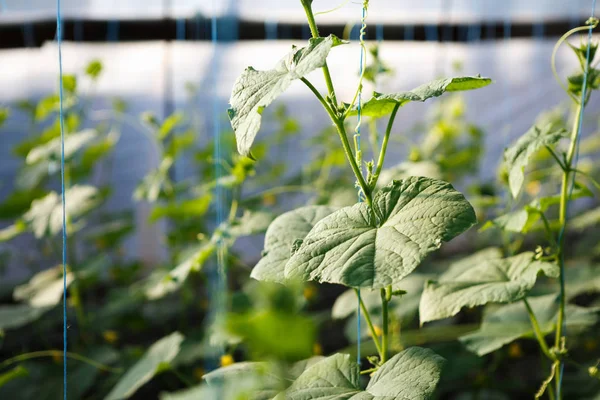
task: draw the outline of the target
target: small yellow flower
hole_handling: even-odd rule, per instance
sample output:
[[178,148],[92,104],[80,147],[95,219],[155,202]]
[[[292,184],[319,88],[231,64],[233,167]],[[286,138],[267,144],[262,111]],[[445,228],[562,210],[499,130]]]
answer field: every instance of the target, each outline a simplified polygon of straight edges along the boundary
[[276,196],[275,196],[271,194],[267,194],[263,196],[263,205],[268,206],[270,206],[275,205],[276,201]]
[[520,358],[523,356],[523,352],[521,346],[517,343],[513,343],[509,346],[508,350],[508,354],[510,358]]
[[52,352],[52,358],[55,363],[62,363],[63,361],[63,356],[62,352],[56,351],[57,352]]
[[305,299],[309,301],[315,298],[317,294],[317,290],[315,286],[309,284],[304,287],[303,294]]
[[526,191],[529,195],[534,196],[538,195],[540,193],[541,189],[541,185],[540,181],[534,180],[536,181],[531,181],[527,183],[526,187]]
[[221,356],[220,363],[221,367],[223,367],[231,365],[235,363],[235,361],[232,355],[228,354],[224,354],[226,355]]
[[322,347],[319,343],[315,343],[313,346],[313,354],[316,355],[322,355],[323,353],[323,351]]
[[197,381],[202,381],[203,377],[205,373],[204,369],[202,367],[198,367],[193,370],[193,374]]
[[374,330],[374,331],[377,337],[380,337],[382,334],[383,333],[381,328],[379,326],[375,325],[373,326]]
[[110,344],[113,344],[117,342],[119,338],[118,332],[117,332],[113,330],[107,330],[102,333],[104,340]]

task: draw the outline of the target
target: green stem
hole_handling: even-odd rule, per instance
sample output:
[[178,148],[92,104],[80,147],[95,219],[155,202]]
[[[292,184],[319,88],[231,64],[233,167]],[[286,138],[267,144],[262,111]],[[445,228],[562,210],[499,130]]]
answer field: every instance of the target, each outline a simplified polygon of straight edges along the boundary
[[369,313],[363,301],[361,296],[360,296],[357,288],[355,291],[359,300],[361,310],[370,331],[378,353],[381,359],[383,359],[383,355],[381,346],[376,332]]
[[397,113],[399,108],[399,104],[396,104],[390,116],[387,126],[382,144],[378,158],[377,165],[372,184],[371,183],[371,188],[375,188],[377,182],[384,163],[388,143],[392,127]]
[[382,302],[382,314],[383,326],[382,331],[381,362],[382,364],[386,362],[388,353],[389,341],[389,324],[388,305],[391,299],[391,293],[392,289],[390,285],[385,288],[380,289],[380,293]]
[[[320,36],[316,22],[314,16],[311,4],[313,0],[301,0],[301,2],[305,11],[310,29],[313,38],[319,38]],[[324,77],[328,90],[330,96],[334,104],[337,104],[337,101],[330,73],[328,67],[326,60],[322,68],[323,69]]]
[[536,338],[539,344],[541,349],[546,356],[551,360],[556,359],[552,355],[544,338],[544,336],[541,330],[537,319],[529,303],[525,297],[523,301],[527,310]]
[[171,368],[170,371],[184,384],[188,387],[196,386],[195,385],[195,383],[194,383],[174,368]]
[[[560,234],[558,246],[558,259],[560,271],[559,282],[560,280],[560,299],[559,310],[556,324],[555,347],[560,348],[563,331],[564,318],[566,302],[565,283],[565,267],[564,262],[565,236],[567,224],[567,217],[568,195],[570,176],[573,158],[576,150],[579,121],[584,110],[584,104],[578,104],[576,111],[571,134],[571,140],[570,145],[565,162],[565,169],[563,173],[562,180],[561,193],[559,209],[559,216]],[[559,400],[562,398],[560,387],[561,383],[561,367],[556,370],[556,386],[557,396]]]
[[300,78],[314,94],[321,103],[330,117],[336,128],[344,149],[345,154],[364,194],[368,205],[371,206],[372,202],[372,196],[371,189],[367,184],[357,163],[346,134],[345,126],[342,121],[338,118],[318,91],[306,78]]
[[[47,357],[62,357],[64,353],[60,350],[47,350],[43,351],[39,351],[21,354],[17,356],[8,359],[0,363],[0,369],[6,368],[8,366],[15,363],[26,361],[31,359]],[[76,353],[67,352],[66,355],[68,358],[77,360],[85,363],[98,369],[113,373],[121,373],[121,368],[113,368]]]
[[566,168],[558,156],[552,149],[550,146],[546,146],[546,148],[551,155],[555,160],[560,167],[564,172]]

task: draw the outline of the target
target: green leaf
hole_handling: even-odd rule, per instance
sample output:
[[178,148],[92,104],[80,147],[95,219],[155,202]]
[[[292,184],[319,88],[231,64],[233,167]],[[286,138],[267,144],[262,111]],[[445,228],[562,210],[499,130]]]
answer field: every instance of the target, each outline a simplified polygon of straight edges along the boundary
[[413,271],[428,254],[438,249],[444,241],[450,240],[476,223],[475,212],[465,198],[448,183],[423,177],[413,177],[400,181],[395,181],[375,194],[372,211],[368,205],[361,203],[337,211],[318,222],[306,237],[298,250],[287,263],[285,269],[285,277],[341,284],[352,287],[362,287],[379,288],[396,283]]
[[283,214],[273,220],[266,232],[263,256],[252,271],[251,277],[258,280],[281,282],[285,281],[284,269],[286,263],[291,256],[291,250],[292,246],[296,240],[302,240],[313,228],[317,222],[334,212],[337,208],[322,206],[306,206]]
[[208,194],[201,197],[161,206],[154,206],[150,215],[150,221],[154,222],[162,218],[185,219],[203,216],[207,212],[211,202],[212,196]]
[[144,200],[150,202],[155,202],[158,198],[160,194],[166,190],[172,189],[171,183],[169,177],[170,168],[173,166],[174,160],[172,157],[165,157],[157,168],[146,175],[134,192],[133,198],[139,201]]
[[230,101],[231,108],[227,111],[236,136],[238,152],[245,156],[249,156],[252,144],[260,127],[263,110],[290,86],[293,81],[301,78],[314,70],[323,66],[330,49],[345,42],[333,35],[323,38],[310,39],[308,47],[299,48],[293,47],[292,52],[278,62],[275,68],[267,71],[258,71],[249,66],[235,82]]
[[[484,315],[481,326],[477,331],[463,336],[459,339],[469,350],[481,356],[490,353],[515,340],[523,337],[534,338],[534,334],[524,301],[500,307]],[[541,330],[545,335],[554,331],[558,309],[558,294],[543,295],[527,299],[540,325]],[[566,310],[566,318],[567,328],[570,334],[575,334],[585,328],[593,325],[599,320],[596,309],[589,309],[573,305],[567,303]]]
[[119,400],[128,398],[134,394],[139,388],[149,381],[167,365],[173,360],[179,351],[183,337],[179,332],[175,332],[154,343],[137,363],[133,367],[129,369],[107,396],[104,400]]
[[248,399],[255,400],[271,400],[283,389],[296,379],[308,368],[325,358],[321,356],[315,356],[295,363],[286,368],[282,368],[282,363],[256,362],[239,362],[232,365],[220,368],[209,373],[203,376],[209,386],[224,386],[237,383],[245,379],[250,380],[254,380],[254,386],[248,395]]
[[4,108],[0,108],[0,127],[2,127],[2,126],[9,117],[10,115],[10,109],[3,107]]
[[26,304],[19,304],[17,305],[4,305],[0,306],[0,332],[11,329],[15,329],[28,324],[36,320],[44,314],[49,309],[45,307],[36,307]]
[[[560,194],[553,196],[549,196],[534,200],[527,205],[522,209],[511,212],[498,217],[491,221],[488,221],[479,231],[483,231],[493,226],[495,226],[506,231],[525,233],[535,225],[541,218],[541,214],[547,211],[549,207],[560,204]],[[586,187],[579,182],[575,182],[574,190],[569,197],[569,201],[585,197],[593,197],[593,193]]]
[[183,122],[184,118],[183,113],[179,112],[175,112],[165,119],[159,129],[157,133],[159,140],[163,140],[178,126]]
[[87,75],[94,80],[98,78],[102,71],[103,67],[101,61],[96,59],[97,60],[92,60],[87,66],[85,71],[86,75]]
[[295,313],[276,310],[266,310],[240,314],[232,313],[227,318],[226,324],[228,332],[242,339],[254,357],[262,359],[272,357],[278,360],[293,362],[312,356],[316,335],[316,327],[313,320],[309,317]]
[[[47,234],[54,235],[62,230],[62,202],[61,197],[55,192],[51,192],[43,198],[33,201],[31,207],[28,212],[24,214],[23,218],[33,232],[36,237],[40,238]],[[66,213],[72,221],[88,212],[96,206],[99,202],[99,194],[97,188],[90,186],[80,186],[76,185],[67,190],[66,195]]]
[[511,193],[515,199],[520,191],[524,181],[524,170],[528,163],[531,156],[543,147],[555,145],[561,139],[565,137],[566,130],[557,127],[553,124],[549,124],[541,128],[535,125],[516,141],[512,146],[505,150],[504,156],[506,165],[508,169],[508,178]]
[[[61,138],[55,138],[55,139],[34,148],[27,154],[26,161],[27,164],[34,164],[43,160],[59,160],[61,155]],[[74,155],[75,153],[88,145],[98,137],[98,133],[94,129],[89,129],[77,133],[68,135],[65,140],[64,145],[65,160]]]
[[30,208],[32,201],[41,198],[48,193],[44,190],[40,189],[24,190],[15,189],[0,203],[0,219],[16,219],[19,217]]
[[146,296],[151,300],[155,300],[160,298],[179,289],[192,271],[199,271],[207,261],[213,254],[216,248],[214,242],[208,242],[201,245],[197,251],[196,251],[184,261],[167,274],[163,275],[157,280],[150,279],[145,291]]
[[[63,269],[62,264],[58,266],[45,270],[36,274],[26,283],[18,286],[14,289],[13,298],[18,301],[26,302],[29,306],[37,308],[50,308],[62,301],[64,292],[63,287]],[[73,274],[67,271],[66,284],[68,288],[73,280]]]
[[[361,109],[362,116],[366,116],[379,118],[391,113],[396,105],[402,106],[407,103],[416,101],[423,102],[431,98],[438,97],[446,92],[470,90],[484,87],[490,84],[492,80],[488,78],[484,78],[477,76],[460,77],[440,79],[424,84],[410,91],[390,94],[383,94],[375,92],[372,98],[363,105]],[[353,115],[357,112],[353,110]]]
[[426,322],[449,317],[456,315],[462,308],[479,306],[489,303],[501,303],[512,302],[522,299],[535,284],[538,274],[542,272],[549,277],[558,277],[559,269],[556,264],[534,260],[534,254],[530,251],[508,258],[491,258],[474,262],[470,266],[466,263],[456,268],[451,268],[440,277],[439,281],[431,281],[427,283],[422,296],[419,309],[421,324]]
[[337,354],[327,358],[313,365],[302,374],[280,398],[290,400],[324,400],[329,399],[384,400],[404,400],[409,399],[420,400],[429,399],[433,394],[440,377],[441,370],[445,360],[431,350],[417,347],[412,347],[395,355],[375,372],[365,390],[361,390],[358,365],[351,359],[349,355]]
[[27,225],[21,220],[19,220],[14,224],[0,230],[0,243],[8,241],[23,233],[27,231]]
[[76,76],[72,75],[63,75],[62,81],[63,89],[68,93],[75,93],[75,92],[77,88],[77,80]]

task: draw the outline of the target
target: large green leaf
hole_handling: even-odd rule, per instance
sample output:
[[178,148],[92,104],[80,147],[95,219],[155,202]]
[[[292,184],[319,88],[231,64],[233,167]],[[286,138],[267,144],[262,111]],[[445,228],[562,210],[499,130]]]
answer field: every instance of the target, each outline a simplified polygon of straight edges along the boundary
[[523,135],[510,147],[506,149],[504,154],[505,162],[508,168],[508,178],[510,190],[514,198],[518,196],[524,181],[524,170],[528,163],[531,156],[543,147],[556,144],[560,139],[565,137],[566,131],[555,124],[550,123],[541,128],[535,125],[531,128]]
[[142,386],[150,380],[157,374],[169,368],[171,362],[175,357],[179,351],[183,337],[179,332],[175,332],[154,343],[137,363],[127,371],[117,384],[107,396],[105,400],[119,400],[128,398],[132,395]]
[[[62,230],[62,200],[60,195],[55,192],[51,192],[43,198],[33,201],[30,209],[24,216],[24,220],[30,227],[36,237],[40,238],[47,234],[54,235]],[[65,203],[66,213],[71,221],[81,216],[96,206],[99,202],[98,190],[92,186],[80,186],[76,185],[66,191]]]
[[286,278],[294,278],[341,284],[352,287],[362,287],[379,288],[396,283],[413,271],[428,254],[438,249],[444,241],[448,241],[472,226],[476,221],[474,210],[464,197],[448,183],[424,177],[412,177],[401,181],[395,181],[375,194],[372,209],[365,203],[343,208],[318,222],[287,263],[285,269]]
[[491,79],[478,76],[462,77],[439,79],[422,85],[410,91],[390,94],[383,94],[375,92],[372,98],[363,105],[361,110],[362,116],[377,117],[381,117],[391,113],[396,105],[402,106],[407,103],[416,101],[423,102],[431,98],[438,97],[446,92],[470,90],[484,87],[492,83]]
[[312,71],[323,66],[331,47],[345,43],[333,35],[323,38],[310,39],[308,46],[299,49],[294,47],[290,53],[278,62],[274,69],[263,71],[258,71],[249,66],[234,84],[230,101],[231,107],[228,111],[229,117],[236,136],[238,152],[246,156],[250,155],[251,146],[260,127],[263,110],[290,86],[293,81],[303,77]]
[[283,214],[273,220],[266,232],[263,256],[252,271],[251,277],[258,280],[267,281],[283,282],[285,278],[284,272],[286,263],[291,256],[291,250],[294,243],[298,240],[303,240],[315,225],[316,223],[337,210],[337,208],[325,206],[306,206]]
[[458,268],[450,269],[440,277],[439,281],[431,281],[427,283],[422,296],[419,309],[421,323],[449,317],[457,314],[462,308],[479,306],[488,303],[499,303],[512,302],[524,298],[528,292],[535,284],[538,274],[542,271],[548,276],[557,277],[560,271],[556,264],[534,260],[534,253],[526,252],[509,258],[491,258],[474,262],[467,269],[464,264]]
[[359,380],[359,368],[349,355],[337,354],[322,360],[306,370],[291,386],[285,393],[276,398],[291,400],[340,400],[344,399],[363,400],[387,400],[428,399],[432,396],[440,376],[441,370],[445,360],[430,350],[417,347],[412,347],[397,354],[384,364],[372,377],[366,389],[362,391]]
[[[534,333],[524,301],[500,307],[484,315],[481,326],[478,330],[461,337],[460,341],[471,351],[481,356],[490,353],[519,338],[525,337],[534,338]],[[546,334],[553,332],[558,310],[558,294],[553,294],[528,298],[529,303],[540,325],[542,332]],[[598,309],[589,309],[569,304],[566,308],[566,322],[570,335],[595,324],[598,320]]]

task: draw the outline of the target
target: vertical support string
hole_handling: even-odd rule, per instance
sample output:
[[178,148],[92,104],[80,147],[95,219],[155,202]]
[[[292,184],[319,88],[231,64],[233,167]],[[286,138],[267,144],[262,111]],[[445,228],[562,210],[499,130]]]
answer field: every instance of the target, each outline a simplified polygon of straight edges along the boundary
[[[365,0],[363,3],[361,21],[361,28],[359,34],[360,47],[359,82],[357,102],[357,125],[355,129],[354,141],[356,158],[357,164],[362,174],[361,130],[362,118],[361,112],[362,104],[362,82],[364,74],[365,45],[364,41],[366,30],[366,23],[367,9],[369,0]],[[361,310],[360,306],[361,302],[361,296],[360,289],[357,289],[357,345],[357,363],[360,368],[361,362]],[[364,200],[364,194],[359,188],[358,195],[358,201],[361,202]],[[377,338],[372,339],[377,340]]]
[[61,169],[62,229],[62,261],[63,283],[63,399],[67,400],[67,230],[65,178],[65,140],[63,110],[63,81],[62,58],[62,49],[61,45],[62,37],[61,0],[57,0],[57,13],[56,19],[57,23],[56,36],[58,51],[59,75],[59,117],[60,129],[61,151]]
[[[589,71],[590,57],[590,53],[592,38],[593,25],[590,23],[587,37],[586,60],[583,77],[583,84],[580,103],[583,108],[579,114],[577,124],[577,132],[575,138],[575,155],[571,171],[572,175],[569,187],[567,199],[571,198],[574,189],[580,150],[580,140],[582,128],[585,103],[587,95],[587,86]],[[557,389],[557,398],[562,399],[562,382],[564,375],[564,363],[561,358],[559,366],[560,371]],[[560,244],[566,231],[566,223],[564,223],[559,233],[558,240]],[[567,315],[563,315],[562,327],[563,337],[566,337],[566,323]],[[594,18],[596,6],[596,0],[592,0],[592,6],[590,18]],[[565,286],[564,269],[560,274],[560,284],[563,289]],[[569,202],[567,200],[565,212],[565,222],[568,214]],[[564,250],[561,254],[561,266],[564,266]],[[561,296],[565,296],[564,288],[561,292]],[[561,302],[565,300],[561,299]]]

